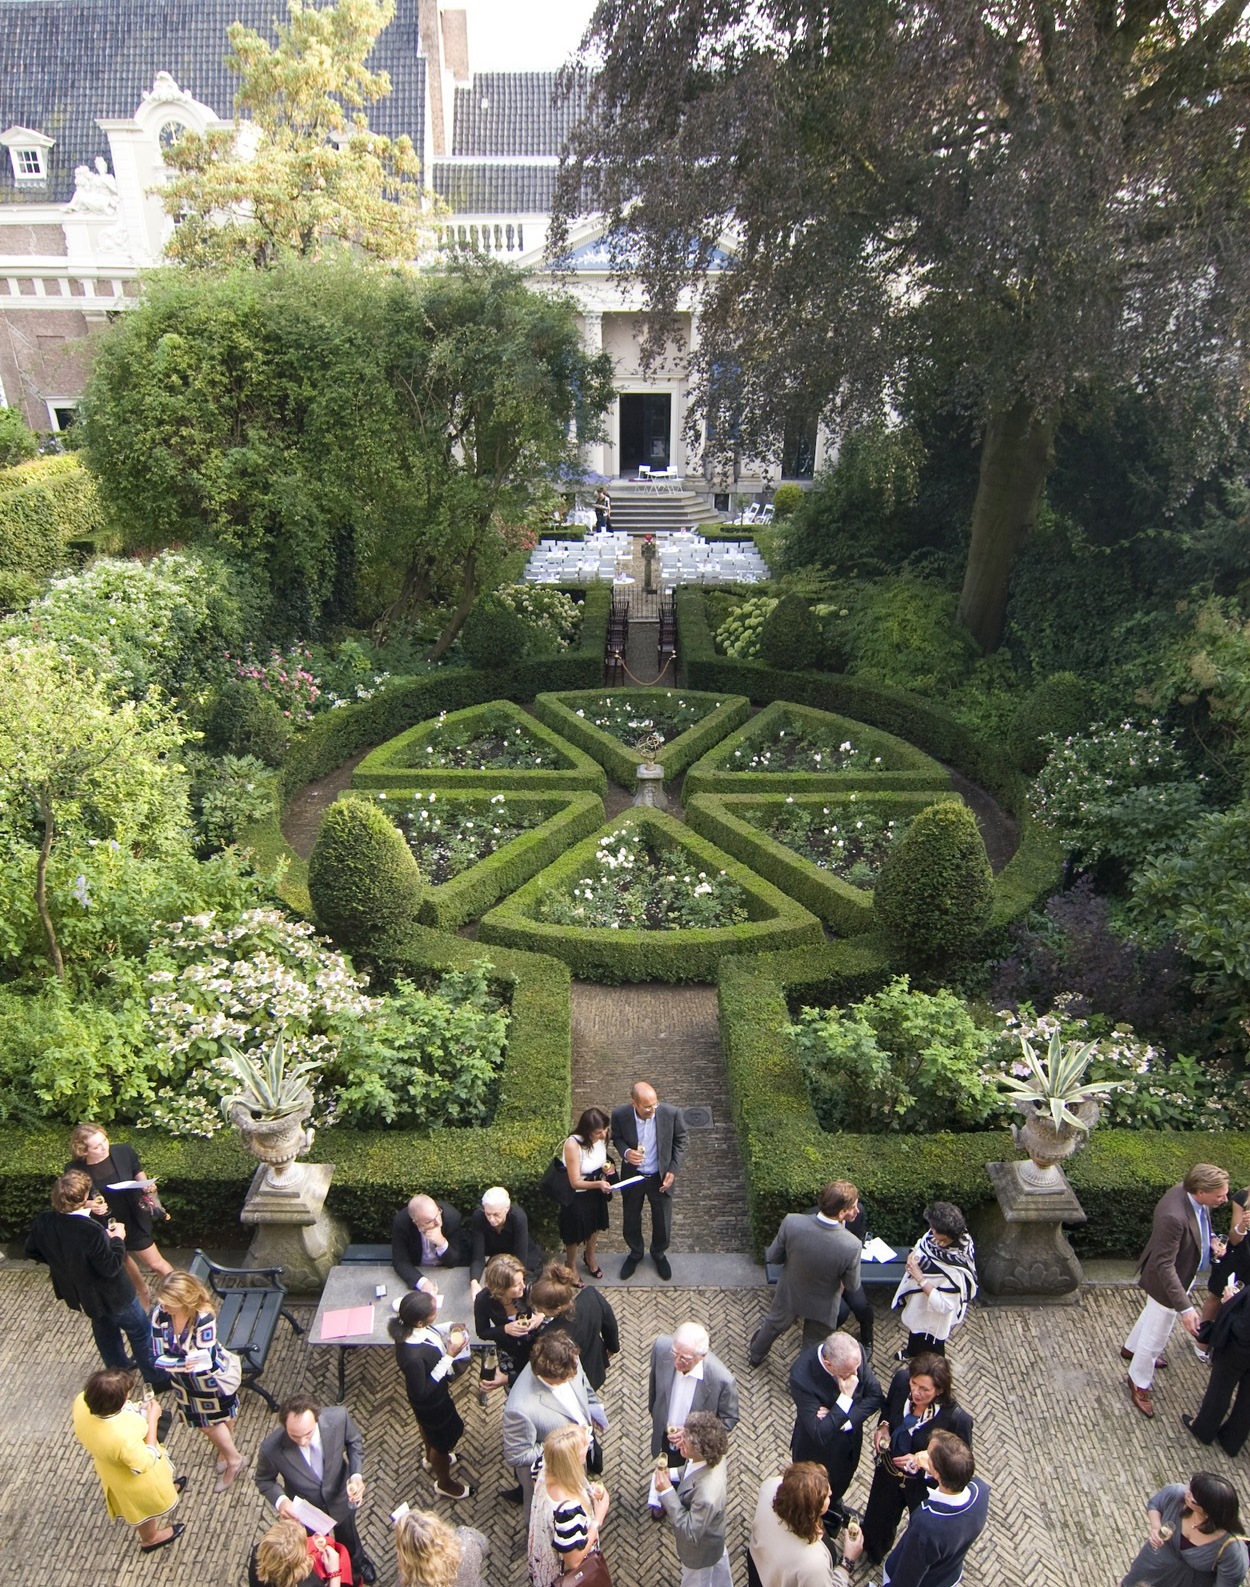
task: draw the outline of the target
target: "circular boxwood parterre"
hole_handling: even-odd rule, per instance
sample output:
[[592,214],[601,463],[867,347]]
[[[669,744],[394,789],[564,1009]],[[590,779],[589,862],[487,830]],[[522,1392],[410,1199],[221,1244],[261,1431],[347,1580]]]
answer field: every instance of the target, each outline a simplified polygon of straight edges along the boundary
[[[669,784],[725,736],[748,720],[749,701],[743,696],[692,691],[632,688],[539,694],[534,701],[534,714],[568,742],[583,750],[605,768],[612,780],[629,789],[635,785],[637,768],[648,758],[663,767],[665,784]],[[656,730],[666,739],[663,748],[650,757],[631,746],[642,737]]]

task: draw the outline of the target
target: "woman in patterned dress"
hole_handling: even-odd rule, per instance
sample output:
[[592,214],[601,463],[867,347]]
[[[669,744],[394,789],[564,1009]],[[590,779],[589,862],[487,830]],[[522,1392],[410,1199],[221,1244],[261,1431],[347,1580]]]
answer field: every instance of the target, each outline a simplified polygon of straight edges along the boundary
[[606,1488],[599,1482],[587,1482],[586,1463],[591,1430],[583,1424],[569,1424],[552,1431],[543,1442],[543,1457],[537,1468],[528,1540],[529,1575],[533,1587],[554,1587],[564,1572],[576,1570],[598,1546],[599,1533],[610,1504]]
[[169,1373],[182,1416],[189,1426],[200,1429],[217,1451],[215,1492],[228,1490],[247,1461],[233,1442],[233,1422],[238,1410],[237,1387],[227,1389],[219,1377],[228,1367],[227,1355],[217,1338],[216,1300],[210,1291],[197,1279],[185,1271],[175,1270],[153,1281],[152,1327],[154,1352],[161,1367]]

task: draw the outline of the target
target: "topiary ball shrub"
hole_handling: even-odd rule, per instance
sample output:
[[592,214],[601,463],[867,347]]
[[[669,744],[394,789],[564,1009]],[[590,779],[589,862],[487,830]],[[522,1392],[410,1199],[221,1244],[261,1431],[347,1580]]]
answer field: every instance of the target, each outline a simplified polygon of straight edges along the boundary
[[476,669],[491,671],[502,670],[520,659],[525,651],[529,626],[511,607],[493,594],[479,599],[469,613],[461,629],[460,638],[461,649],[469,665]]
[[779,520],[789,517],[802,505],[805,493],[800,485],[794,484],[782,484],[776,488],[773,499],[774,519]]
[[338,945],[349,951],[370,946],[377,939],[415,924],[424,892],[420,870],[403,836],[377,805],[350,796],[333,803],[326,812],[308,863],[308,888],[317,922]]
[[961,803],[945,802],[926,807],[916,815],[906,833],[891,849],[878,875],[873,896],[874,915],[882,929],[908,958],[923,962],[962,957],[974,949],[990,925],[993,901],[993,875],[973,811]]
[[1028,694],[1014,716],[1009,733],[1009,751],[1022,771],[1031,776],[1039,773],[1047,759],[1047,748],[1041,741],[1045,735],[1056,734],[1064,738],[1086,730],[1095,714],[1093,695],[1089,685],[1074,672],[1059,672],[1041,681]]
[[209,711],[204,727],[204,746],[215,755],[254,756],[267,766],[278,767],[284,758],[291,736],[290,724],[276,701],[255,684],[240,682],[226,684],[219,689]]
[[766,619],[760,634],[760,656],[767,666],[777,670],[788,671],[808,670],[816,666],[823,644],[823,635],[819,624],[806,601],[798,595],[788,594],[780,599]]

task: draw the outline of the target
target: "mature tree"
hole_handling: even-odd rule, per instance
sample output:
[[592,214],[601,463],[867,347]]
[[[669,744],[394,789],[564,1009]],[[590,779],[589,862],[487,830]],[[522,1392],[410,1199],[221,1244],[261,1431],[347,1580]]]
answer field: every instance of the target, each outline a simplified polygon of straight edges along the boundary
[[167,212],[178,220],[166,252],[184,265],[211,266],[244,262],[264,269],[285,253],[316,257],[328,243],[347,243],[387,263],[410,262],[429,240],[437,205],[421,186],[419,163],[408,135],[392,140],[370,131],[363,107],[391,93],[389,75],[370,71],[365,63],[379,36],[395,15],[395,0],[339,0],[323,8],[288,0],[290,22],[278,25],[276,47],[239,22],[230,25],[228,64],[241,78],[235,106],[243,125],[184,134],[163,156],[173,175],[159,193]]
[[610,362],[584,353],[571,302],[528,290],[518,276],[499,266],[469,264],[444,276],[370,270],[342,259],[320,263],[292,259],[269,271],[239,269],[222,276],[171,271],[151,282],[141,304],[113,327],[97,355],[79,419],[86,454],[110,519],[132,545],[207,540],[250,569],[270,595],[278,626],[308,634],[329,619],[398,622],[435,603],[453,608],[435,652],[448,648],[478,591],[489,583],[532,494],[571,456],[570,426],[589,432],[610,400]]
[[[1201,466],[1243,391],[1250,298],[1247,0],[763,0],[744,11],[739,0],[600,0],[589,34],[588,59],[600,63],[564,170],[553,250],[560,251],[570,217],[590,206],[604,211],[615,234],[618,266],[640,273],[654,311],[657,345],[682,289],[695,289],[702,316],[698,360],[712,447],[774,451],[786,416],[814,404],[838,427],[880,414],[910,377],[937,383],[977,425],[982,459],[959,615],[985,649],[1000,642],[1011,561],[1031,530],[1050,463],[1056,426],[1077,391],[1130,384],[1169,407]],[[732,268],[705,271],[727,233],[734,238]]]

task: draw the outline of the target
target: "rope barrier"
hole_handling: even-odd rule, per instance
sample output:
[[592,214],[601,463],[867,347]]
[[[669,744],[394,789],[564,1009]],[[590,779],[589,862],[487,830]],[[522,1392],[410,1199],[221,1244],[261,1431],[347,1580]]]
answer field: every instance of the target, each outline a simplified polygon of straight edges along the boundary
[[642,687],[653,687],[676,662],[676,652],[671,653],[668,659],[655,678],[648,682],[637,678],[627,666],[620,651],[611,652],[607,659],[620,663],[621,670],[634,682]]

